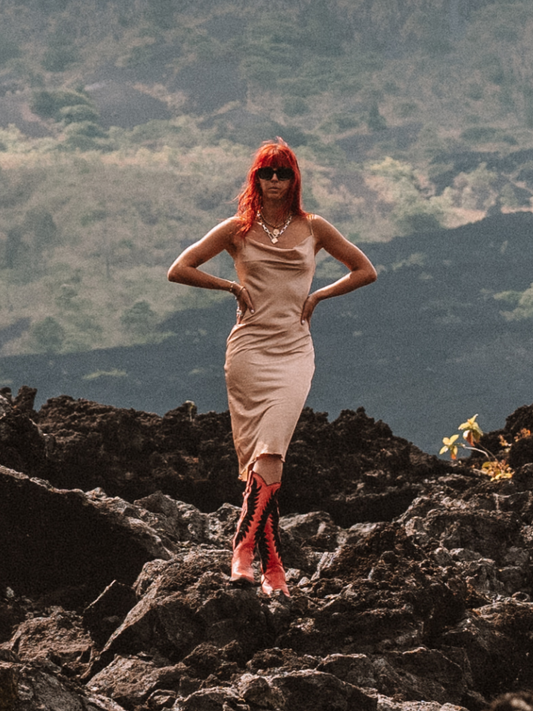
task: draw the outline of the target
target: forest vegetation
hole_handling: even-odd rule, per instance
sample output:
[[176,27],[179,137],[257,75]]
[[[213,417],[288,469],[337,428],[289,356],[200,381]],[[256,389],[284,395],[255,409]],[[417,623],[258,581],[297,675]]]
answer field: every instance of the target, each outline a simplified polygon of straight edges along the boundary
[[[251,152],[263,140],[283,136],[297,152],[304,176],[306,208],[330,218],[352,241],[365,245],[472,223],[491,215],[532,211],[533,181],[533,5],[527,0],[261,0],[252,3],[234,0],[0,0],[0,354],[65,353],[162,341],[172,335],[168,320],[178,311],[207,307],[229,297],[216,293],[200,293],[165,283],[166,270],[179,251],[235,211],[234,199],[244,179]],[[523,286],[493,295],[506,319],[533,318],[533,287]],[[317,278],[334,276],[337,268],[327,260],[319,264]],[[222,256],[213,268],[231,279],[232,262]]]

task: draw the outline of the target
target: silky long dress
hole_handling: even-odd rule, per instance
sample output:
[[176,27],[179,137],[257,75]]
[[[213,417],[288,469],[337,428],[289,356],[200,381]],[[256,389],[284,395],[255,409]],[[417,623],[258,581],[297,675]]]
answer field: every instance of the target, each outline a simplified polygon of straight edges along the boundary
[[234,326],[227,340],[225,374],[234,442],[239,462],[240,478],[246,480],[253,463],[262,455],[277,455],[284,461],[289,444],[309,392],[314,371],[314,350],[308,322],[301,323],[302,308],[310,290],[315,268],[315,241],[311,230],[309,235],[295,247],[285,248],[259,242],[247,235],[234,261],[240,284],[246,286],[254,306],[254,314],[247,310],[241,321]]

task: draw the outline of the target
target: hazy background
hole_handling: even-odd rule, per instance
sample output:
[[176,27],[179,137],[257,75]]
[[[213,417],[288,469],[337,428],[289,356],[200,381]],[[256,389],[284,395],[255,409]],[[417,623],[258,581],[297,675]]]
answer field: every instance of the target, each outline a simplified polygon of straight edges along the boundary
[[[38,403],[61,393],[162,413],[191,398],[202,411],[227,409],[222,369],[225,340],[235,317],[232,297],[167,284],[166,271],[178,252],[231,213],[254,149],[261,141],[281,134],[297,152],[304,178],[306,209],[321,213],[368,253],[380,271],[378,283],[357,293],[321,304],[312,320],[318,367],[308,405],[336,417],[341,409],[362,407],[429,452],[438,450],[442,438],[477,411],[483,429],[499,428],[512,410],[533,400],[532,361],[533,5],[521,0],[296,0],[244,2],[165,0],[29,0],[0,2],[0,384],[15,390],[24,383],[39,388]],[[317,286],[343,273],[327,258],[317,265]],[[231,259],[221,256],[210,268],[232,279]]]

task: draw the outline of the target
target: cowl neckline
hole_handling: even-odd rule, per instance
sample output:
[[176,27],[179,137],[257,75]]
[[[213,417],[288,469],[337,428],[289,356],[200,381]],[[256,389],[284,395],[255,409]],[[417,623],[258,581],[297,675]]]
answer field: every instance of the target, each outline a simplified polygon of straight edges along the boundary
[[296,245],[289,247],[281,247],[268,243],[261,242],[252,238],[246,237],[245,243],[253,244],[263,248],[265,248],[275,252],[285,252],[294,250],[304,246],[313,235],[314,234],[310,233]]

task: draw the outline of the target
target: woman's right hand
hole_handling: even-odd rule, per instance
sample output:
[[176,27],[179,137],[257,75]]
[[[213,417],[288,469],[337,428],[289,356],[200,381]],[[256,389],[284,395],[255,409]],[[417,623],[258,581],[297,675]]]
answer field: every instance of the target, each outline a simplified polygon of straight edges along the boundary
[[247,289],[243,286],[240,291],[237,297],[237,323],[241,323],[242,320],[247,310],[250,310],[250,313],[254,314],[254,309],[253,304],[251,298]]

